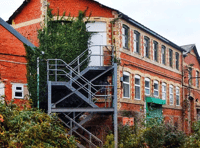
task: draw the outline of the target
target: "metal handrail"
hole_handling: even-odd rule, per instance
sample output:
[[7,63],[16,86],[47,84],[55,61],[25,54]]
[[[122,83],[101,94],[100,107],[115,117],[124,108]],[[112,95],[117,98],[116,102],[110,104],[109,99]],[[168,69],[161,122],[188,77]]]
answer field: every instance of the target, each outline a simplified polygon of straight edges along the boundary
[[[77,126],[83,130],[87,133],[89,134],[89,136],[93,137],[95,139],[100,143],[101,143],[101,146],[103,146],[103,142],[98,138],[90,132],[87,130],[82,126],[71,118],[67,115],[64,113],[63,113],[67,119],[71,121]],[[71,123],[70,129],[71,129],[70,133],[71,135],[73,130],[74,131],[72,127],[72,125]],[[93,144],[91,140],[92,139],[88,140]]]
[[[97,148],[98,147],[85,137],[72,128],[71,130],[75,133],[86,141],[90,144]],[[66,124],[63,120],[59,118],[60,121],[66,126],[70,129],[70,126]]]

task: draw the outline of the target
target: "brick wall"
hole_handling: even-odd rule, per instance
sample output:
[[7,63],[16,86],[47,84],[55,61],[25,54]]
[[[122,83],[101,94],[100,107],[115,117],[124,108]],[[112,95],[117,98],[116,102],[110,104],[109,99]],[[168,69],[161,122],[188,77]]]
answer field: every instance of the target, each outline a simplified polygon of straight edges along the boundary
[[[13,35],[8,31],[0,25],[0,35],[1,33],[0,40],[0,78],[1,82],[3,82],[5,86],[5,90],[6,100],[11,100],[12,98],[12,84],[15,83],[26,84],[27,82],[26,76],[27,72],[26,67],[26,60],[25,56],[26,54],[25,49],[23,43],[19,40]],[[27,95],[27,86],[25,86],[24,90],[26,93]],[[20,99],[16,99],[15,102],[20,102]]]

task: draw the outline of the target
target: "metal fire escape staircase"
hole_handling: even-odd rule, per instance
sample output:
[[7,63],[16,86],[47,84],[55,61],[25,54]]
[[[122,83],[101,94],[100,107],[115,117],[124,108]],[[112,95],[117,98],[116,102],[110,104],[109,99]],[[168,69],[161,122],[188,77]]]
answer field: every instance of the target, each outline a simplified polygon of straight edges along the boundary
[[[104,52],[100,55],[96,55],[92,54],[90,48],[86,50],[78,56],[72,62],[68,63],[65,62],[61,59],[47,59],[47,70],[48,92],[48,113],[59,113],[59,117],[65,126],[69,128],[69,132],[68,134],[77,136],[85,141],[89,147],[102,147],[104,142],[82,126],[84,124],[92,119],[93,115],[100,113],[113,113],[113,120],[115,140],[117,144],[117,64],[114,63],[114,50],[113,46],[99,46],[99,50]],[[91,57],[92,56],[98,57],[103,62],[102,66],[83,66],[87,65]],[[108,76],[112,77],[112,84],[108,83],[107,80]],[[78,132],[79,128],[87,134],[82,135],[82,134]],[[98,104],[103,104],[105,107],[99,107]],[[80,144],[78,144],[79,147],[84,147]]]

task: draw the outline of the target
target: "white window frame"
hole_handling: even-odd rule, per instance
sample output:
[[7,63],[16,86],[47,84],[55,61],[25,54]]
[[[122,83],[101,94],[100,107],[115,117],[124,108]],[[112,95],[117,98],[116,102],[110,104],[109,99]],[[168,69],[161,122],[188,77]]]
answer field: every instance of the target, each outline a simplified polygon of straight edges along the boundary
[[196,87],[199,88],[199,77],[198,79],[199,75],[199,71],[196,71]]
[[[154,95],[153,93],[154,97],[159,97],[159,83],[157,80],[154,80],[154,89],[153,87],[154,91]],[[158,89],[155,89],[155,84],[157,84],[158,85]],[[156,90],[158,93],[158,95],[155,95]]]
[[[24,85],[22,84],[13,84],[12,87],[12,92],[13,96],[12,94],[13,98],[19,99],[23,99],[24,97]],[[21,98],[20,96],[16,96],[15,93],[16,92],[22,93],[22,94]],[[15,89],[18,87],[21,87],[23,89],[19,90]]]
[[166,83],[163,82],[162,85],[162,100],[166,100],[166,96],[167,92],[166,94],[167,87]]
[[[145,95],[148,96],[150,95],[150,79],[149,78],[145,78],[145,81],[146,83],[146,81],[149,82],[149,88],[148,86],[147,88],[145,84],[147,83],[144,84],[145,86]],[[149,94],[146,93],[146,90],[149,90]]]
[[[169,88],[169,101],[170,105],[173,105],[174,103],[174,96],[173,89],[173,85],[170,85]],[[171,103],[171,99],[172,97],[172,101]]]
[[0,101],[4,101],[4,97],[1,96],[5,96],[5,84],[2,82],[0,82]]
[[[135,79],[139,79],[139,84],[136,84],[136,80],[135,83],[135,99],[137,100],[141,100],[141,77],[139,75],[135,75]],[[140,98],[136,98],[136,87],[139,87],[139,94]]]
[[[176,87],[176,101],[176,106],[180,106],[180,88],[178,87]],[[178,103],[177,100],[178,99],[179,100],[179,104],[178,105],[177,102]]]
[[123,77],[124,75],[129,77],[129,82],[125,82],[123,79],[123,91],[124,89],[124,84],[128,85],[129,87],[128,86],[129,92],[129,93],[127,97],[124,96],[124,91],[123,94],[123,98],[130,98],[130,73],[126,72],[123,72]]

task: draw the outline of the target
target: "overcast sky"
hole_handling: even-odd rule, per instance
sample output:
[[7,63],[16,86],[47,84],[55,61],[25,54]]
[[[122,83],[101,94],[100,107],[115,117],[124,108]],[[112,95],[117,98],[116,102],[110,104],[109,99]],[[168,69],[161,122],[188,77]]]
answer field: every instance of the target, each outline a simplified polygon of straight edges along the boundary
[[[124,13],[135,20],[156,32],[171,41],[178,45],[196,44],[197,48],[200,54],[200,0],[121,0],[96,0],[103,4],[118,10]],[[4,19],[4,20],[8,20],[9,16],[11,16],[14,11],[21,5],[24,0],[0,0],[0,17]]]

